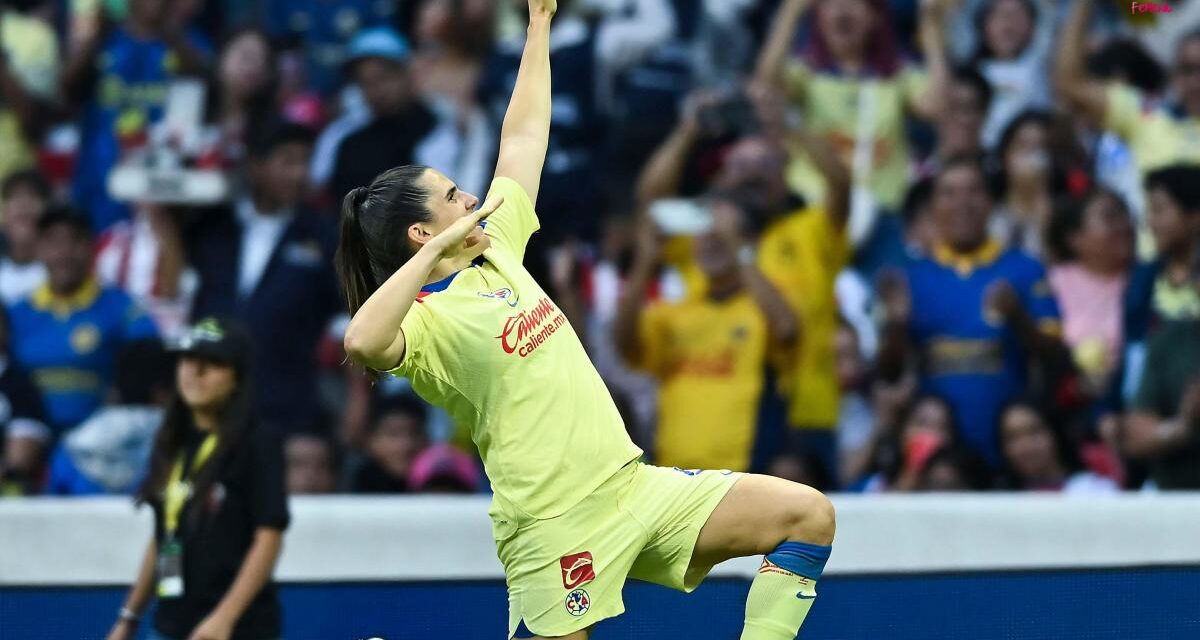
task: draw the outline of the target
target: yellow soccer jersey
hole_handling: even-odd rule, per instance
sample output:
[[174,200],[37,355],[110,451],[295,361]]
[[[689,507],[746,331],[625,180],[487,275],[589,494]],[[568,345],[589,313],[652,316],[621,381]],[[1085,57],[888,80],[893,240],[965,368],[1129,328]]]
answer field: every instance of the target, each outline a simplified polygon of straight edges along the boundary
[[[788,401],[788,421],[793,426],[811,428],[833,428],[838,420],[840,393],[836,376],[835,343],[839,312],[835,292],[836,279],[849,260],[851,249],[846,233],[832,225],[824,209],[815,206],[799,210],[776,220],[764,230],[759,239],[757,265],[795,312],[801,330],[791,348],[774,350],[771,361],[779,375],[778,388]],[[708,287],[705,277],[692,258],[692,242],[688,237],[669,244],[667,260],[682,276],[689,296],[703,296]]]
[[763,233],[759,244],[758,267],[781,293],[795,312],[801,328],[796,342],[788,351],[784,362],[778,362],[780,390],[788,401],[788,421],[793,426],[812,428],[831,428],[836,425],[840,409],[840,392],[836,375],[835,344],[839,311],[835,293],[835,281],[850,258],[850,244],[845,232],[834,227],[825,211],[814,207],[783,217],[769,226]]
[[614,402],[565,315],[522,266],[525,244],[540,224],[527,194],[514,180],[500,177],[493,182],[488,197],[503,196],[506,202],[487,219],[485,231],[493,244],[474,265],[424,289],[402,324],[407,348],[401,365],[389,373],[408,378],[421,398],[446,410],[456,422],[469,427],[496,495],[535,518],[551,518],[567,511],[628,462],[642,455],[629,437]]
[[[861,120],[865,135],[870,135],[871,155],[870,175],[864,181],[878,203],[889,209],[900,208],[911,174],[905,121],[908,105],[928,87],[927,75],[915,67],[908,67],[887,78],[850,76],[812,70],[803,60],[793,60],[786,66],[785,89],[793,102],[802,107],[807,127],[826,138],[849,168],[854,166],[854,156]],[[792,188],[814,202],[824,201],[825,180],[804,154],[796,154],[787,175]],[[856,180],[863,181],[863,176],[856,176]]]
[[656,464],[686,468],[744,470],[748,468],[764,378],[768,341],[767,320],[749,293],[742,293],[722,302],[694,296],[677,303],[658,303],[647,308],[641,318],[639,330],[641,348],[640,361],[633,364],[659,379],[659,422],[656,435]]
[[1170,164],[1181,162],[1200,163],[1200,121],[1175,112],[1166,105],[1149,100],[1134,89],[1118,84],[1111,84],[1106,91],[1107,103],[1105,127],[1121,137],[1133,151],[1138,168],[1143,174]]

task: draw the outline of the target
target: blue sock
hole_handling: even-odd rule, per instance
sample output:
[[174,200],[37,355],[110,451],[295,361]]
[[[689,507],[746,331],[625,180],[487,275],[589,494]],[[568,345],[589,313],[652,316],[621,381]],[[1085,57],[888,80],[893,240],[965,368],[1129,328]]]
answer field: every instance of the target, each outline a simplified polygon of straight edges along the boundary
[[784,542],[766,556],[751,586],[747,599],[745,624],[741,640],[794,640],[816,597],[816,583],[820,578],[831,552],[831,546],[794,542]]

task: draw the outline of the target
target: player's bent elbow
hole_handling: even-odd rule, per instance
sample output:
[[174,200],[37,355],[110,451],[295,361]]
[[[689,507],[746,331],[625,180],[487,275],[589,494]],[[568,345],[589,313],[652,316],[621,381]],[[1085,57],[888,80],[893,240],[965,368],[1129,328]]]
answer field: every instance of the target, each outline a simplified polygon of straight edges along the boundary
[[790,501],[787,520],[787,540],[820,545],[832,544],[836,530],[836,514],[832,502],[820,491],[805,485],[797,485],[797,495],[795,500]]
[[348,357],[357,364],[378,370],[388,370],[399,360],[400,356],[391,357],[391,352],[399,352],[402,356],[404,347],[402,335],[398,335],[393,344],[380,346],[372,344],[351,327],[347,329],[346,333],[343,339],[343,347]]

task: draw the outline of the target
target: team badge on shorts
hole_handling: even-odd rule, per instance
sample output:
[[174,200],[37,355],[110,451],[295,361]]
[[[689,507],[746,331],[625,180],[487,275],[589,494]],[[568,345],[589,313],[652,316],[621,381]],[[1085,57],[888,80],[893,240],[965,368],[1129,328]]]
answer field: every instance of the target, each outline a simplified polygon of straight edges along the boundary
[[590,595],[583,589],[575,589],[568,594],[565,601],[565,605],[567,612],[571,615],[576,617],[583,616],[590,608]]
[[564,589],[571,590],[590,582],[596,578],[593,557],[590,552],[586,551],[561,557],[560,559],[560,567],[562,575]]

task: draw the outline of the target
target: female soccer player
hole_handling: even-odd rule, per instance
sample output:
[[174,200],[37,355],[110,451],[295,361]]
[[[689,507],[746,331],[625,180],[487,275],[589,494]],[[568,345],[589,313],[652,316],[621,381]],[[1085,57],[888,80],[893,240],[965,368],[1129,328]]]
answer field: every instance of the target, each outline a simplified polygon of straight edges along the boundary
[[775,478],[718,471],[674,470],[642,464],[609,394],[563,313],[521,265],[526,243],[539,224],[534,207],[547,146],[551,112],[549,33],[556,0],[529,0],[528,39],[502,131],[496,175],[484,206],[445,176],[425,167],[403,166],[388,171],[345,197],[337,262],[352,319],[344,338],[348,354],[370,370],[408,377],[417,393],[470,428],[496,495],[490,510],[499,557],[506,571],[510,606],[508,637],[587,639],[593,624],[623,612],[621,589],[628,576],[691,592],[715,564],[733,557],[768,554],[750,588],[743,640],[792,640],[811,607],[835,530],[831,503],[814,489]]

